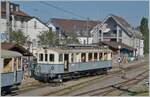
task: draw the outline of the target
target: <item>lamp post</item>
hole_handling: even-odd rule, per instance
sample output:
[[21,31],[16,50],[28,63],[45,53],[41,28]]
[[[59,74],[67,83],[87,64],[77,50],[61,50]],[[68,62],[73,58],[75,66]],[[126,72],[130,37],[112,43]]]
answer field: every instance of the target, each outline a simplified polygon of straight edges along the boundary
[[121,57],[120,52],[121,47],[122,46],[118,45],[118,56],[119,54],[118,58],[119,68],[119,72],[121,69],[121,65],[120,67],[121,63],[120,65],[121,61]]
[[121,78],[124,78],[122,79],[126,78],[125,75],[125,71],[121,66],[121,56],[120,51],[121,47],[122,46],[118,45],[119,52],[119,56],[118,60],[119,64],[119,69],[121,72]]

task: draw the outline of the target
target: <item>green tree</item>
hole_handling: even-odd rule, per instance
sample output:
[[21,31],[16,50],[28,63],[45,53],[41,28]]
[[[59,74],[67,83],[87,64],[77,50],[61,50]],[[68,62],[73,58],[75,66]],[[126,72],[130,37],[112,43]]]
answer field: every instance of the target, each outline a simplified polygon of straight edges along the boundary
[[149,53],[149,32],[148,23],[148,19],[144,17],[143,17],[140,24],[140,30],[144,37],[144,51],[145,55],[147,53]]
[[38,36],[39,41],[40,45],[45,46],[54,46],[58,45],[58,35],[57,35],[50,30],[51,31],[47,31],[43,32],[39,35]]
[[26,38],[23,32],[19,30],[20,31],[14,31],[10,32],[10,41],[12,42],[16,42],[17,44],[24,45],[27,40],[27,36]]
[[65,43],[63,44],[79,44],[79,42],[75,33],[69,33],[68,37],[67,37],[64,39]]

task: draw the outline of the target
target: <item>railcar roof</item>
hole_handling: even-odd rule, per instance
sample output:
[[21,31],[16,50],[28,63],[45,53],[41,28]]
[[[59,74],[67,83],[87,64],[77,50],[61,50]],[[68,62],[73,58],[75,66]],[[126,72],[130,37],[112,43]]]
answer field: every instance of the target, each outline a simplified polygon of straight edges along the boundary
[[8,58],[17,57],[21,57],[23,55],[20,53],[15,51],[3,50],[2,48],[1,53],[1,58]]
[[60,53],[64,52],[65,53],[78,52],[95,52],[93,51],[97,52],[101,52],[110,51],[111,53],[111,50],[107,48],[97,47],[60,47],[56,48],[55,46],[55,48],[51,47],[49,48],[44,49],[47,50],[52,50],[57,52]]

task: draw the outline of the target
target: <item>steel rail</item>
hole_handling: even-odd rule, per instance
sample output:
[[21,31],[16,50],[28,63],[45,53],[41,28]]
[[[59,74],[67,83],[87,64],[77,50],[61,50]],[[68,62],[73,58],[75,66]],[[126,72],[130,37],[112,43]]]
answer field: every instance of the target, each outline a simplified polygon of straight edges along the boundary
[[[100,91],[100,90],[106,90],[98,93],[96,93],[90,96],[97,96],[97,95],[101,95],[102,96],[102,93],[104,97],[105,95],[107,95],[108,93],[113,92],[116,89],[112,87],[119,85],[118,87],[121,87],[121,86],[125,85],[125,84],[130,85],[130,84],[127,84],[128,83],[134,80],[137,80],[137,77],[139,77],[148,71],[148,70],[145,71],[139,74],[133,78],[116,84],[110,85],[101,88],[99,88],[92,90],[86,92],[80,93],[73,96],[81,96],[81,95],[89,94],[89,93],[92,93],[97,91]],[[138,80],[143,80],[143,78]],[[145,77],[144,77],[145,78]],[[137,81],[136,82],[137,82]],[[133,83],[132,83],[133,84]]]
[[[117,74],[118,74],[119,71],[117,70],[118,71],[110,72],[110,75],[106,76],[101,77],[103,76],[100,77],[102,78],[97,78],[83,82],[82,82],[78,84],[67,87],[66,88],[51,92],[44,94],[44,96],[53,95],[54,96],[55,95],[60,96],[65,95],[74,90],[77,90],[85,87],[89,85],[90,84],[95,83],[100,81],[98,80],[101,80],[103,78],[109,78]],[[140,66],[134,65],[132,66],[126,68],[124,68],[128,71],[134,68],[135,69],[136,68],[138,68],[144,65],[138,65]]]

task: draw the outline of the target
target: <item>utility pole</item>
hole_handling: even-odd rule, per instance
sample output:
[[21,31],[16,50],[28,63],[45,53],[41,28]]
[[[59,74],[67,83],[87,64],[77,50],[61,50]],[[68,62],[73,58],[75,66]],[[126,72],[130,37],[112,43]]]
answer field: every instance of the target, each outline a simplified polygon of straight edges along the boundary
[[87,44],[89,44],[89,33],[90,35],[89,28],[89,18],[87,18],[87,27],[86,31],[87,35],[86,33],[87,37]]
[[2,8],[1,5],[1,0],[0,2],[0,20],[1,18],[1,14],[2,10],[1,9]]
[[10,16],[10,12],[9,5],[9,1],[6,1],[6,17],[7,21],[6,24],[7,22],[6,29],[7,27],[6,31],[7,35],[7,40],[10,41],[10,18],[9,20]]
[[61,31],[59,29],[59,46],[61,43]]

